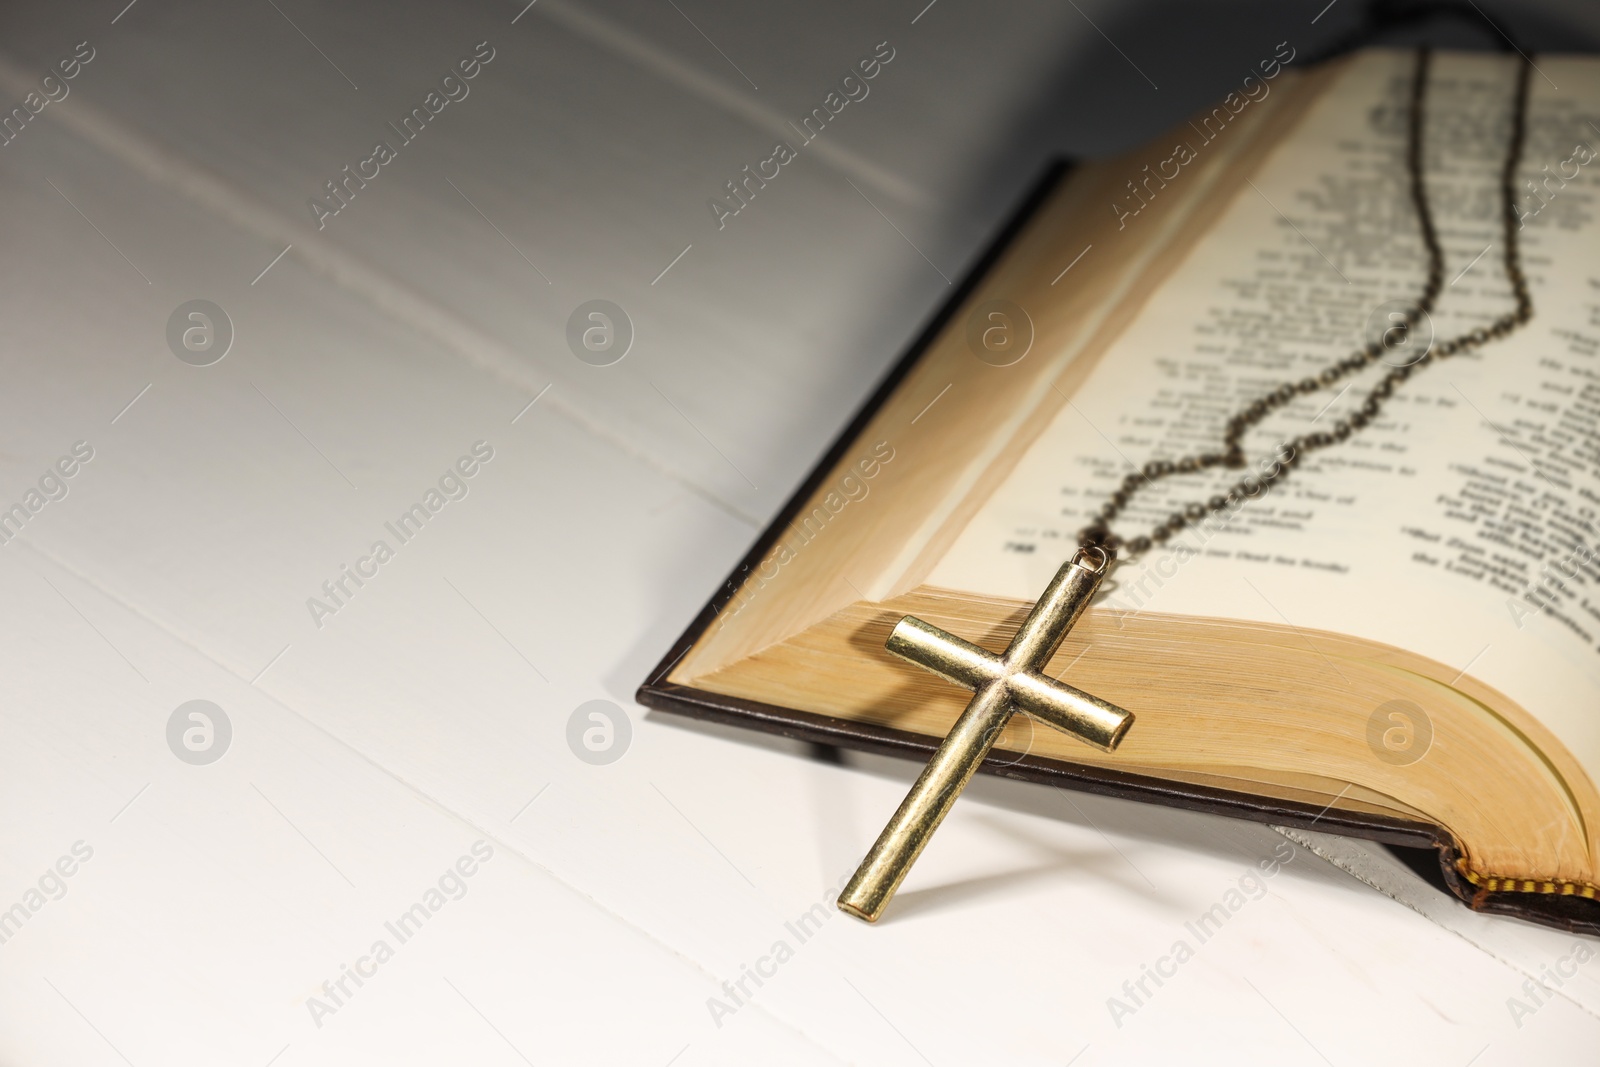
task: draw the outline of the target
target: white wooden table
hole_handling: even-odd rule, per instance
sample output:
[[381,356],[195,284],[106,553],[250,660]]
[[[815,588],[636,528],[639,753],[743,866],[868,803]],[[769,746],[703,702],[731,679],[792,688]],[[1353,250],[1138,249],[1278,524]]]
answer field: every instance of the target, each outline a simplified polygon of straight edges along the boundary
[[[395,1063],[896,1064],[1578,1062],[1600,1035],[1600,962],[1534,1003],[1523,983],[1572,954],[1576,938],[1474,915],[1416,883],[1405,906],[1262,827],[993,780],[971,788],[879,928],[836,916],[831,896],[899,799],[915,767],[857,758],[837,767],[773,740],[643,714],[630,695],[1055,150],[1097,151],[1140,140],[1232,84],[1229,55],[1328,37],[1313,5],[1259,5],[1197,53],[1191,27],[1234,16],[1107,5],[828,4],[755,11],[725,3],[349,4],[117,1],[5,14],[0,98],[16,103],[83,40],[94,55],[0,152],[0,507],[41,502],[0,550],[0,1020],[0,1063],[94,1065]],[[707,204],[883,41],[894,51],[869,88],[720,231]],[[597,368],[568,351],[567,317],[591,298],[621,305],[635,333],[625,360]],[[224,359],[202,367],[178,359],[166,336],[175,308],[199,298],[222,307],[233,335]],[[611,701],[631,733],[620,759],[592,765],[569,742],[569,719],[591,700]],[[390,129],[482,41],[494,55],[408,145]],[[321,230],[307,202],[383,139],[399,147]],[[1185,926],[1242,887],[1244,904],[1202,945]],[[388,528],[433,488],[441,505],[405,540]],[[94,455],[58,481],[49,472],[80,441]],[[1273,852],[1291,857],[1270,879],[1251,876]],[[1194,958],[1160,963],[1185,938]]]

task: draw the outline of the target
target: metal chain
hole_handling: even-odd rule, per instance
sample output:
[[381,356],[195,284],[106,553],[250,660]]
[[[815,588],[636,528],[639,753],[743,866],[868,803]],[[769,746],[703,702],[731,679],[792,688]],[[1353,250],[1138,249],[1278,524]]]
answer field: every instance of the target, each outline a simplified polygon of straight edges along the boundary
[[[1306,453],[1342,442],[1371,423],[1395,389],[1421,367],[1503,338],[1531,319],[1533,309],[1520,259],[1514,181],[1524,147],[1531,59],[1525,57],[1519,68],[1509,142],[1501,174],[1504,266],[1517,306],[1488,326],[1475,328],[1432,347],[1412,363],[1393,367],[1367,393],[1358,410],[1334,423],[1331,429],[1298,436],[1280,446],[1269,469],[1243,479],[1204,502],[1191,502],[1143,535],[1125,539],[1110,531],[1109,524],[1139,491],[1172,474],[1189,474],[1214,467],[1241,468],[1246,462],[1241,441],[1244,433],[1298,394],[1311,394],[1363,369],[1396,346],[1385,331],[1383,342],[1371,342],[1311,377],[1285,383],[1251,402],[1227,420],[1221,451],[1151,461],[1140,471],[1127,475],[1091,523],[1078,534],[1081,547],[1098,549],[1109,558],[1137,556],[1189,525],[1255,497],[1297,465]],[[1407,156],[1411,196],[1430,263],[1422,293],[1404,313],[1404,336],[1434,306],[1442,285],[1443,255],[1434,225],[1424,177],[1423,133],[1430,52],[1426,47],[1418,50],[1410,97]]]

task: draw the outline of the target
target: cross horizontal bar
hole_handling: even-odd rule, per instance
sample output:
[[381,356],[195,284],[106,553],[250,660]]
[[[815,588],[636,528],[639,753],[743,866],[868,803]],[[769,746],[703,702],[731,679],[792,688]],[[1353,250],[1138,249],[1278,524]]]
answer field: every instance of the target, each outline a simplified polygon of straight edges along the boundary
[[887,651],[969,690],[973,691],[1004,676],[1005,668],[999,656],[912,616],[905,616],[895,626],[886,642]]
[[1001,658],[919,619],[907,615],[898,622],[885,645],[890,652],[972,691],[994,683],[1003,683],[1012,706],[1050,726],[1073,735],[1107,752],[1115,748],[1133,722],[1133,715],[1115,705],[1037,672],[1008,669]]

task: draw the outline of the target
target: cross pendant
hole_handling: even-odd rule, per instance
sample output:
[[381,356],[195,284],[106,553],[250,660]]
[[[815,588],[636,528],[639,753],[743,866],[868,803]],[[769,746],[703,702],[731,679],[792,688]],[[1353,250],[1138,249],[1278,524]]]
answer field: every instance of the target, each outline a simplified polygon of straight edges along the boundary
[[1061,567],[1000,657],[914,617],[902,617],[885,643],[890,652],[974,692],[973,697],[839,897],[837,907],[868,922],[876,921],[930,838],[999,737],[1014,712],[1019,711],[1109,752],[1117,746],[1133,722],[1132,713],[1042,674],[1042,670],[1089,603],[1109,567],[1110,558],[1098,547],[1083,549]]

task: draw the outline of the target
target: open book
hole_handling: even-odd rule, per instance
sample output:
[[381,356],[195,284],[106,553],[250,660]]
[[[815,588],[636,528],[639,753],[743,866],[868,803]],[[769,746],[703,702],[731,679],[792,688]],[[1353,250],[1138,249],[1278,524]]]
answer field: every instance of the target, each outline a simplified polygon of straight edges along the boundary
[[[1109,755],[1017,714],[986,770],[1440,851],[1447,883],[1473,906],[1600,932],[1600,562],[1600,204],[1600,61],[1536,56],[1518,210],[1535,318],[1508,339],[1428,366],[1400,388],[1373,425],[1340,446],[1314,453],[1268,493],[1192,527],[1116,570],[1047,671],[1136,715],[1125,742]],[[1421,287],[1427,259],[1405,188],[1405,116],[1414,55],[1377,49],[1301,70],[1287,48],[1215,108],[1127,157],[1055,170],[638,694],[647,705],[835,743],[921,757],[948,731],[970,694],[888,654],[883,641],[907,613],[1000,651],[1100,503],[1136,463],[1217,448],[1226,415],[1265,390],[1305,377],[1370,340]],[[1501,258],[1497,174],[1511,123],[1515,57],[1436,55],[1427,100],[1425,173],[1446,255],[1446,284],[1431,326],[1442,340],[1512,307]],[[1383,368],[1368,368],[1351,389],[1300,395],[1245,440],[1252,457],[1347,413]],[[1238,471],[1201,471],[1140,495],[1116,525],[1132,535],[1240,477]],[[1425,323],[1406,342],[1427,344]]]

